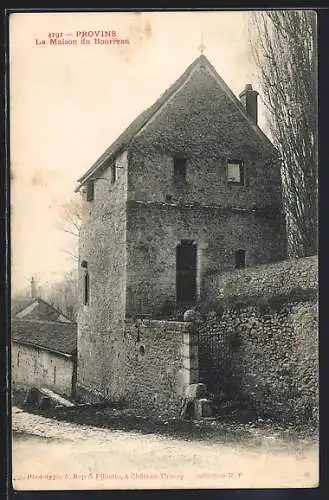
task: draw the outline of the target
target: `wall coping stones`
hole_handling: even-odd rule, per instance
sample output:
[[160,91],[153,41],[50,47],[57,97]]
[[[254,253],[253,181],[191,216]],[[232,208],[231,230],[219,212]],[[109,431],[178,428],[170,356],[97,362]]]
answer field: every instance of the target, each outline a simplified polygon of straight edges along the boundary
[[208,297],[213,297],[217,303],[218,301],[236,300],[244,301],[251,299],[274,297],[281,297],[290,300],[312,300],[317,297],[318,285],[318,255],[308,257],[283,260],[275,263],[265,264],[227,272],[221,274],[214,272],[205,276],[205,288]]
[[[251,267],[247,267],[242,269],[238,269],[226,272],[221,274],[221,276],[239,276],[237,275],[245,276],[260,273],[275,271],[277,272],[279,267],[283,269],[290,269],[293,267],[301,267],[305,271],[314,267],[317,269],[318,259],[317,255],[307,257],[286,259],[279,261],[271,263],[256,265]],[[213,272],[213,276],[217,276],[217,274]]]

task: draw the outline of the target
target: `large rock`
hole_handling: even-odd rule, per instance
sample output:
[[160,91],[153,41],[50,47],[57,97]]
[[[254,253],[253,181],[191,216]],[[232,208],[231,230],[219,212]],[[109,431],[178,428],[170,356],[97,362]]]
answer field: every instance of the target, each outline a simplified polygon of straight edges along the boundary
[[198,316],[196,311],[192,309],[190,309],[185,312],[183,317],[185,322],[194,322],[196,321]]

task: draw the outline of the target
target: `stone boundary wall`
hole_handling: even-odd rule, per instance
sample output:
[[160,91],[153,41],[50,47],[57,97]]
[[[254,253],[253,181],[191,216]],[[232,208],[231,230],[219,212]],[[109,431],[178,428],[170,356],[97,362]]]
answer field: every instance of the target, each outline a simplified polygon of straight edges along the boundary
[[203,301],[212,303],[228,298],[239,298],[240,301],[250,298],[259,296],[268,297],[279,295],[286,295],[298,290],[306,292],[310,290],[317,290],[318,284],[318,256],[313,256],[305,258],[284,260],[280,262],[252,267],[221,274],[212,274],[204,277],[203,286]]
[[[214,308],[205,308],[198,327],[200,359],[199,366],[201,381],[206,383],[211,392],[220,397],[234,397],[240,401],[245,400],[261,414],[265,414],[280,420],[316,423],[318,418],[318,312],[317,289],[317,257],[290,260],[271,265],[229,273],[213,280]],[[239,302],[226,300],[238,296]],[[255,301],[248,301],[250,297],[257,297]]]
[[[172,416],[178,416],[183,404],[185,390],[188,385],[199,381],[198,362],[198,340],[196,326],[190,322],[127,318],[125,322],[121,345],[116,348],[120,350],[120,380],[121,387],[120,394],[116,398],[115,393],[106,397],[102,393],[80,383],[77,384],[78,399],[90,403],[105,402],[128,405],[128,407],[140,408],[144,412]],[[109,380],[111,380],[111,368],[109,364]],[[116,365],[113,370],[119,369]]]
[[125,320],[125,364],[122,368],[125,373],[125,381],[126,385],[125,396],[131,406],[140,406],[149,411],[164,414],[168,413],[177,416],[182,404],[186,386],[191,383],[198,382],[198,347],[196,329],[192,323],[186,322],[151,320]]

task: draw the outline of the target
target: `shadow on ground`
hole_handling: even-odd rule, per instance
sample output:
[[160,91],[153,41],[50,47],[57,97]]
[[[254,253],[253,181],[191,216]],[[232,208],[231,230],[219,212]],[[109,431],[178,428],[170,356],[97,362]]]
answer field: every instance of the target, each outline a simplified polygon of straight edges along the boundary
[[258,445],[266,438],[271,439],[275,438],[289,442],[304,441],[312,442],[317,439],[316,429],[309,427],[297,427],[290,424],[283,426],[274,422],[269,419],[265,420],[258,417],[250,411],[238,409],[228,411],[215,418],[188,421],[175,418],[152,417],[139,414],[135,409],[117,408],[99,405],[82,407],[49,409],[42,410],[31,407],[24,407],[24,411],[60,421],[107,429],[136,432],[144,434],[154,434],[186,440],[210,440],[223,443],[242,442],[247,445]]

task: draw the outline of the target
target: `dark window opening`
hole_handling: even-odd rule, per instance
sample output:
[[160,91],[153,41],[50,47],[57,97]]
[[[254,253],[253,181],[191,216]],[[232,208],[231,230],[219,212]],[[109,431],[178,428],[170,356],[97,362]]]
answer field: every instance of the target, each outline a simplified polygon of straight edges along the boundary
[[177,156],[178,157],[174,157],[174,178],[176,181],[185,182],[186,180],[186,173],[187,159],[183,157]]
[[87,182],[87,201],[92,201],[94,198],[94,182],[95,181],[91,180]]
[[244,185],[245,181],[245,177],[244,166],[242,162],[243,161],[233,160],[228,162],[227,167],[227,178],[228,182],[233,184]]
[[143,345],[141,345],[139,349],[139,351],[142,357],[143,356],[145,355],[145,349]]
[[172,195],[166,195],[166,202],[168,202],[168,203],[172,201]]
[[246,254],[245,250],[240,249],[235,252],[235,268],[238,269],[245,268],[245,263],[246,265],[245,258],[245,254]]
[[117,172],[116,171],[116,164],[114,164],[116,163],[112,164],[111,169],[111,182],[113,185],[116,181]]
[[54,373],[53,377],[54,381],[54,384],[56,384],[56,366],[54,366]]
[[176,248],[176,290],[177,302],[191,307],[196,301],[196,275],[197,265],[196,266],[197,259],[197,245],[191,241],[182,241]]
[[86,272],[84,278],[84,305],[88,305],[89,303],[89,290],[90,286],[89,279],[89,274],[90,273]]

